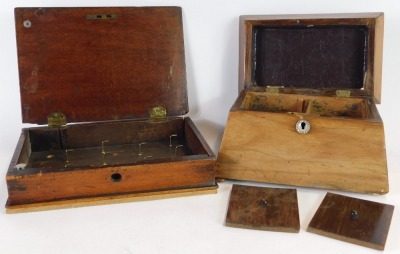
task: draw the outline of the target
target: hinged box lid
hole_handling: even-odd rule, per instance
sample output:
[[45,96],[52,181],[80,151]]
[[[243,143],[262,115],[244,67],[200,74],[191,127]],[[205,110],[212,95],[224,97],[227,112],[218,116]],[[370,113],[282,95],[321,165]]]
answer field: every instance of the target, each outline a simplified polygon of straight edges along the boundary
[[46,123],[49,115],[53,113],[64,113],[68,122],[97,121],[142,118],[148,118],[151,109],[159,106],[165,108],[168,115],[182,115],[188,112],[182,18],[181,7],[100,7],[98,8],[15,8],[15,15],[22,114],[23,123]]
[[239,90],[247,89],[262,90],[267,87],[271,87],[285,93],[307,93],[340,96],[344,95],[357,96],[373,96],[376,102],[380,102],[381,94],[383,35],[383,27],[384,17],[383,13],[360,13],[356,14],[293,15],[240,16],[240,53]]

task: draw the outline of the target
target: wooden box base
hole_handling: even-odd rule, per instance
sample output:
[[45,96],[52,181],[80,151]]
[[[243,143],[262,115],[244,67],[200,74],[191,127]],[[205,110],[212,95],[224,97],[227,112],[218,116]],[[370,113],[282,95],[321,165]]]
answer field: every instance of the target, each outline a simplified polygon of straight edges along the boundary
[[92,123],[71,125],[58,128],[43,127],[23,129],[22,134],[6,177],[9,196],[7,204],[7,209],[29,206],[33,204],[62,204],[75,203],[74,199],[85,200],[112,199],[112,196],[130,195],[139,196],[172,191],[190,193],[186,190],[195,189],[201,190],[216,187],[214,169],[215,157],[210,149],[190,118],[182,118],[176,117],[161,121],[140,120]]
[[[243,91],[230,111],[218,158],[217,169],[217,177],[221,178],[262,182],[330,189],[373,194],[383,194],[388,192],[388,181],[383,123],[372,100],[365,98],[346,98],[290,94],[276,94],[264,92]],[[295,127],[298,120],[307,120],[310,124],[310,131],[306,134],[299,134]]]
[[160,191],[138,193],[118,195],[104,196],[88,198],[80,198],[65,200],[54,201],[30,204],[18,205],[10,205],[6,204],[6,213],[10,214],[41,211],[57,209],[74,208],[86,206],[90,206],[121,203],[140,201],[146,201],[150,200],[159,199],[181,197],[196,195],[211,194],[217,193],[218,186],[216,184],[215,186],[207,187],[183,189]]

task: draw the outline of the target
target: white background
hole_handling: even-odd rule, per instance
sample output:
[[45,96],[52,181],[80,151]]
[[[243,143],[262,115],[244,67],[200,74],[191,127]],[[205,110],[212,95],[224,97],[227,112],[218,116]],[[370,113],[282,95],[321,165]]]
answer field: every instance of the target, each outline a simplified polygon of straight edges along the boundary
[[[0,122],[0,253],[210,253],[378,253],[377,251],[305,232],[308,223],[327,191],[321,190],[298,188],[301,230],[296,234],[238,229],[224,226],[227,204],[232,182],[221,183],[218,194],[161,200],[59,210],[12,215],[6,215],[3,206],[7,198],[5,175],[22,127],[20,113],[17,61],[13,11],[13,7],[79,6],[121,6],[174,5],[183,6],[186,57],[190,110],[190,114],[213,149],[217,153],[229,109],[237,95],[238,43],[238,16],[245,14],[294,14],[366,12],[385,11],[385,29],[383,83],[382,103],[379,108],[385,127],[391,193],[384,196],[374,196],[344,193],[346,195],[391,204],[398,205],[400,198],[400,134],[399,100],[400,88],[399,64],[400,58],[400,0],[360,0],[356,1],[340,0],[282,0],[278,1],[262,0],[232,0],[214,1],[210,0],[162,1],[79,1],[75,0],[63,1],[0,1]],[[399,208],[396,207],[386,246],[385,253],[400,253],[400,244],[397,237],[400,233]]]

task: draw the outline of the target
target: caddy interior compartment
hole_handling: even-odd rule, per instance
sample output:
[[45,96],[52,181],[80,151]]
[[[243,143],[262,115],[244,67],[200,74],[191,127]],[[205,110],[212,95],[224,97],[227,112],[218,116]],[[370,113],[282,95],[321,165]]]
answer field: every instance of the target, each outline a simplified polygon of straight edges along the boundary
[[377,117],[377,112],[374,113],[374,111],[369,100],[364,98],[343,98],[323,96],[315,96],[291,94],[278,94],[263,92],[246,92],[243,100],[241,100],[239,108],[246,110],[270,112],[283,113],[297,113],[313,115],[317,115],[325,117],[343,117],[365,119],[369,119]]

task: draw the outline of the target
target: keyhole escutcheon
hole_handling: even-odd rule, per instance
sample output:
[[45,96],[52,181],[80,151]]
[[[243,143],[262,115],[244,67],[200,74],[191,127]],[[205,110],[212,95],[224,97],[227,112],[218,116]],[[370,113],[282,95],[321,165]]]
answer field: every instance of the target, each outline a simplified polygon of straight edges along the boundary
[[306,120],[302,119],[298,121],[295,126],[296,130],[299,134],[306,134],[310,131],[311,127],[311,124]]

